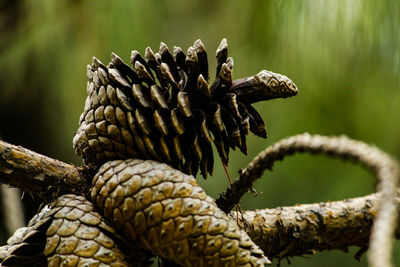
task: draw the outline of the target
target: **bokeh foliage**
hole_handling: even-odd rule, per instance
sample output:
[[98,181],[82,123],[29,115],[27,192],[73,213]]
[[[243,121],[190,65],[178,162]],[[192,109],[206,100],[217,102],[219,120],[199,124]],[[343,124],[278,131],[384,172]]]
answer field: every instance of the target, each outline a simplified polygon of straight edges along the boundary
[[[229,50],[235,61],[234,78],[253,75],[263,68],[287,75],[296,83],[300,91],[299,95],[290,99],[278,100],[257,104],[266,122],[269,135],[267,141],[250,135],[248,157],[237,152],[232,154],[229,171],[233,179],[239,169],[246,166],[250,159],[268,145],[286,136],[304,132],[332,135],[342,134],[373,144],[400,158],[400,27],[400,1],[363,1],[359,0],[319,1],[177,1],[140,1],[106,0],[66,1],[38,0],[34,1],[4,0],[0,6],[0,138],[71,163],[80,164],[80,159],[72,153],[72,139],[86,96],[86,66],[94,55],[104,62],[109,62],[111,51],[115,52],[128,62],[131,49],[135,49],[143,53],[147,45],[157,50],[161,40],[171,47],[178,45],[185,49],[200,37],[208,49],[210,64],[215,65],[214,52],[223,36],[228,38]],[[309,156],[296,156],[276,165],[274,172],[265,174],[256,184],[257,196],[249,194],[242,200],[242,208],[259,208],[342,199],[374,192],[374,179],[366,171],[341,161]],[[291,266],[365,266],[365,256],[359,264],[352,257],[356,250],[352,248],[351,253],[335,252],[318,253],[309,259],[293,258]],[[214,176],[201,183],[212,196],[216,197],[227,185],[227,179],[218,161]]]

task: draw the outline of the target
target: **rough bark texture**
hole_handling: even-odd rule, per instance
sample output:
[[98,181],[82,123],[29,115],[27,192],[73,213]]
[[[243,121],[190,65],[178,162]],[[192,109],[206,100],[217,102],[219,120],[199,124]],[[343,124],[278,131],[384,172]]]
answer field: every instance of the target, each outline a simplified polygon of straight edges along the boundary
[[232,208],[251,187],[255,180],[261,176],[265,169],[271,169],[275,161],[281,160],[286,156],[301,152],[316,153],[339,157],[343,159],[351,160],[366,167],[376,175],[378,182],[377,191],[381,193],[376,218],[371,235],[368,257],[371,266],[379,267],[392,266],[390,259],[393,246],[394,234],[394,230],[396,226],[397,208],[395,198],[399,173],[398,164],[388,155],[377,148],[356,140],[352,140],[344,136],[338,137],[329,137],[316,135],[312,136],[306,133],[284,139],[269,147],[258,155],[240,175],[239,179],[225,192],[221,196],[216,202],[224,211],[229,212]]
[[[380,238],[393,232],[392,228],[395,224],[394,216],[386,216],[394,211],[397,215],[397,209],[389,210],[381,221],[384,225],[374,230],[378,238],[378,242],[369,240],[372,222],[384,204],[389,202],[389,207],[397,207],[400,203],[399,198],[391,198],[391,191],[397,190],[394,185],[390,190],[360,198],[342,201],[254,211],[244,211],[244,217],[247,232],[269,257],[284,257],[311,253],[315,250],[335,249],[344,249],[351,245],[364,247],[369,243],[370,248],[374,242],[381,245],[382,249],[376,249],[371,253],[369,259],[373,266],[391,266],[387,254],[391,247],[391,238]],[[79,168],[46,157],[28,150],[0,141],[0,181],[23,189],[32,193],[39,194],[43,197],[48,198],[64,192],[79,192],[87,195],[89,188],[84,176]],[[293,153],[303,151],[333,153],[337,150],[339,156],[345,157],[349,150],[348,143],[342,138],[336,138],[336,148],[333,142],[324,147],[321,142],[330,139],[325,137],[317,137],[318,143],[308,135],[301,135],[281,141],[269,148],[254,160],[242,174],[250,175],[248,170],[252,165],[256,173],[262,173],[263,169],[272,167],[273,162]],[[352,145],[359,146],[352,158],[370,167],[379,178],[378,190],[387,190],[388,186],[394,183],[392,178],[398,176],[396,163],[386,155],[374,148],[369,147],[364,144],[352,141]],[[0,249],[0,255],[6,255],[11,246],[5,246]],[[387,255],[379,256],[383,248]],[[400,230],[397,226],[396,237],[399,237]],[[256,179],[250,176],[249,181]]]
[[[280,258],[314,253],[317,250],[323,250],[338,249],[347,250],[347,246],[355,246],[364,247],[368,246],[369,239],[373,222],[376,216],[379,196],[375,193],[367,196],[340,201],[323,203],[307,204],[289,207],[284,207],[272,209],[264,209],[252,211],[243,211],[243,218],[240,214],[239,217],[244,219],[245,229],[254,242],[261,247],[268,257],[273,258]],[[400,227],[396,228],[396,237],[400,238]],[[237,218],[237,212],[230,212],[233,218]],[[398,206],[400,203],[400,197],[395,198]]]
[[[261,177],[266,169],[271,171],[276,161],[282,161],[284,157],[293,155],[299,153],[324,154],[330,156],[338,157],[345,160],[351,160],[366,167],[377,177],[379,181],[387,179],[392,180],[390,184],[391,188],[396,188],[396,179],[398,175],[397,164],[392,158],[377,148],[358,141],[352,140],[344,136],[340,137],[329,137],[316,135],[312,136],[306,133],[284,139],[270,146],[260,153],[249,163],[247,167],[239,171],[239,178],[223,192],[216,201],[219,207],[226,212],[231,211],[234,206],[239,203],[244,194],[251,190],[254,182]],[[387,173],[382,173],[387,165],[392,169]],[[390,193],[394,194],[394,190]]]
[[62,194],[69,193],[82,194],[88,192],[91,179],[86,178],[91,171],[88,167],[76,167],[54,159],[45,156],[19,146],[12,145],[0,140],[0,182],[15,187],[21,188],[26,192],[38,195],[44,199],[51,200]]

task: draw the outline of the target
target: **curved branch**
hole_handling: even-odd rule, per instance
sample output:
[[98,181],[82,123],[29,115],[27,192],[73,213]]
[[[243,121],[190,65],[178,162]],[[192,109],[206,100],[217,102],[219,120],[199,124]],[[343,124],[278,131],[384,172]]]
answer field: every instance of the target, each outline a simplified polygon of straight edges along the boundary
[[19,146],[12,145],[0,140],[0,182],[15,187],[21,188],[26,192],[38,195],[47,200],[51,200],[61,194],[71,193],[78,194],[86,194],[89,190],[91,179],[87,179],[90,169],[86,167],[76,167],[54,159],[45,156]]
[[261,177],[265,169],[271,169],[275,161],[281,160],[286,156],[301,152],[316,153],[324,154],[350,160],[365,166],[373,172],[378,180],[378,184],[377,188],[380,193],[380,198],[377,217],[373,227],[370,242],[370,249],[368,254],[368,258],[371,265],[376,267],[391,266],[390,256],[392,251],[394,230],[396,226],[397,207],[395,201],[395,196],[399,172],[397,163],[389,156],[377,148],[368,145],[359,141],[352,140],[344,136],[338,137],[328,137],[316,135],[312,136],[306,133],[284,139],[269,147],[258,155],[240,174],[239,179],[233,184],[221,195],[217,201],[219,207],[226,211],[230,211],[234,205],[238,203],[240,199],[252,186],[255,180]]
[[[275,257],[282,257],[307,253],[313,250],[343,248],[351,245],[366,246],[371,224],[378,209],[377,221],[384,225],[374,224],[370,247],[383,242],[383,247],[372,249],[369,258],[375,266],[390,266],[378,263],[380,259],[384,259],[389,264],[390,247],[395,225],[396,205],[394,195],[396,189],[395,185],[398,172],[396,163],[388,156],[376,148],[368,146],[360,142],[350,140],[344,137],[333,138],[304,134],[285,139],[270,147],[259,155],[241,174],[240,179],[232,185],[247,184],[245,191],[249,189],[258,175],[259,178],[266,167],[270,169],[276,160],[281,160],[284,156],[299,152],[325,153],[351,159],[368,166],[379,178],[378,188],[381,193],[356,200],[348,200],[343,202],[325,203],[267,210],[245,212],[245,221],[249,224],[247,229],[249,233],[268,255]],[[28,192],[36,194],[48,199],[68,192],[86,194],[89,189],[90,178],[94,170],[90,168],[77,167],[49,158],[26,149],[0,141],[0,182],[21,188]],[[321,237],[333,235],[326,229],[348,229],[332,240],[325,240]],[[281,243],[273,245],[272,240],[277,232]],[[335,214],[347,214],[340,220],[335,220]],[[346,226],[359,222],[361,228]],[[263,241],[269,244],[263,246]],[[321,232],[321,236],[316,235]],[[325,242],[315,242],[321,240]],[[382,250],[386,250],[382,255]]]
[[[243,211],[244,228],[252,239],[265,253],[270,258],[276,258],[280,259],[285,257],[298,256],[306,254],[311,254],[317,251],[336,249],[345,250],[350,246],[358,246],[362,248],[368,245],[368,241],[371,231],[372,224],[377,212],[378,200],[379,196],[376,194],[371,194],[363,197],[348,199],[341,201],[322,203],[297,205],[289,207],[283,207],[272,209],[266,209],[251,211]],[[12,245],[0,246],[0,260],[6,256]],[[398,226],[396,230],[396,237],[400,239],[400,227]],[[237,212],[231,212],[230,214],[233,218],[237,219]],[[397,205],[400,205],[400,196],[396,198]],[[242,217],[240,213],[238,218]]]

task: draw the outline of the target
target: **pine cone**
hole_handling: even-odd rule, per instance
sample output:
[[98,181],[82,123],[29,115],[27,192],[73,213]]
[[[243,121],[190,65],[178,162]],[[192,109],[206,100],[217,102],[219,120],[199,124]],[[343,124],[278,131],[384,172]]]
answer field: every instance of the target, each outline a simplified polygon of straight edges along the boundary
[[[12,248],[9,252],[9,256],[2,261],[1,266],[101,266],[149,266],[146,260],[146,256],[142,251],[132,250],[130,245],[116,234],[115,230],[106,223],[99,213],[94,211],[93,204],[81,196],[71,195],[64,195],[42,210],[39,216],[33,218],[27,227],[17,232],[9,241]],[[123,253],[118,246],[128,246],[124,248],[129,249],[129,253]],[[125,255],[136,256],[137,260],[132,258],[126,259]],[[133,251],[136,255],[131,255]]]
[[184,266],[262,266],[269,261],[244,231],[240,230],[236,223],[217,207],[213,199],[206,195],[193,176],[187,175],[164,164],[148,160],[131,159],[124,161],[120,160],[108,162],[102,166],[94,178],[91,194],[92,201],[103,213],[113,226],[129,240],[138,243],[140,247],[148,250],[154,254],[175,262]]
[[210,85],[207,54],[204,46],[199,39],[190,47],[185,55],[181,48],[174,47],[173,56],[165,44],[161,42],[159,54],[147,47],[144,59],[137,51],[132,51],[131,62],[133,69],[123,62],[121,58],[113,53],[111,62],[106,66],[94,57],[92,65],[87,67],[88,83],[86,105],[80,120],[80,126],[73,140],[75,152],[82,157],[85,163],[99,165],[109,160],[133,158],[150,159],[166,163],[186,173],[195,175],[200,167],[203,178],[212,173],[214,161],[211,143],[214,144],[223,163],[227,166],[229,159],[229,150],[238,147],[243,153],[247,154],[246,136],[250,131],[263,138],[267,136],[265,125],[260,115],[251,104],[259,101],[296,95],[298,91],[295,85],[285,76],[264,70],[254,76],[232,81],[233,58],[228,57],[227,41],[223,39],[216,52],[217,66],[215,81]]

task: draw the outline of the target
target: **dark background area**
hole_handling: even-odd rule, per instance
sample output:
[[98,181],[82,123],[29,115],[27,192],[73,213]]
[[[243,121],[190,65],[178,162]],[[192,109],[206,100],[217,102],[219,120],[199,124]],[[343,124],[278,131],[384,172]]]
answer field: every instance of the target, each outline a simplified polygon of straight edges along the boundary
[[[112,50],[128,62],[131,50],[137,50],[143,54],[147,45],[157,51],[161,40],[172,49],[175,44],[185,49],[200,37],[208,50],[211,71],[215,63],[215,51],[222,37],[228,38],[229,54],[235,59],[234,79],[253,75],[264,69],[284,74],[291,78],[299,88],[299,95],[293,98],[277,100],[256,104],[266,123],[269,136],[266,140],[253,136],[249,136],[247,157],[238,152],[231,154],[230,175],[235,178],[239,168],[244,168],[251,159],[267,146],[284,137],[305,132],[328,135],[344,135],[373,144],[397,157],[400,157],[400,78],[399,73],[400,53],[400,3],[396,1],[219,1],[121,1],[61,1],[39,0],[35,1],[3,0],[0,4],[0,139],[22,146],[69,163],[81,164],[81,160],[73,153],[72,140],[86,96],[86,65],[91,63],[92,56],[96,56],[105,63],[109,63]],[[336,200],[368,194],[374,191],[374,178],[364,170],[341,161],[312,156],[298,155],[277,164],[273,172],[266,173],[255,185],[259,196],[247,194],[241,204],[243,210]],[[291,266],[366,266],[365,255],[359,263],[352,258],[357,249],[353,248],[348,254],[338,251],[320,252],[305,258],[293,257]],[[215,197],[227,187],[227,180],[220,163],[216,162],[215,175],[204,182],[199,176],[200,183],[211,196]],[[26,196],[28,218],[37,211],[37,204]],[[281,266],[288,266],[284,261]]]

